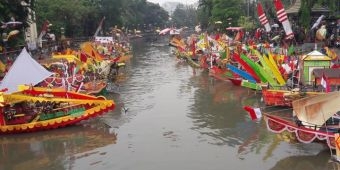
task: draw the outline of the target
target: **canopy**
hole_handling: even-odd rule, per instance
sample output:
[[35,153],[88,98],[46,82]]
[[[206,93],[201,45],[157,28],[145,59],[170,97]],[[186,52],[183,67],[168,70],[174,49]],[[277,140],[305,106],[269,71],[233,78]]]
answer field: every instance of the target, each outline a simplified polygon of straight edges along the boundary
[[33,59],[27,51],[24,47],[20,54],[16,59],[5,76],[0,85],[0,89],[4,89],[6,88],[9,90],[4,93],[11,93],[17,91],[18,85],[35,85],[53,74],[53,73],[48,71],[41,65],[35,60]]
[[293,101],[292,103],[293,109],[293,115],[296,115],[301,122],[302,120],[302,124],[306,125],[310,125],[314,126],[315,125],[320,126],[322,125],[331,117],[338,111],[340,110],[339,99],[340,101],[340,91],[334,91],[336,92],[327,93],[301,99]]

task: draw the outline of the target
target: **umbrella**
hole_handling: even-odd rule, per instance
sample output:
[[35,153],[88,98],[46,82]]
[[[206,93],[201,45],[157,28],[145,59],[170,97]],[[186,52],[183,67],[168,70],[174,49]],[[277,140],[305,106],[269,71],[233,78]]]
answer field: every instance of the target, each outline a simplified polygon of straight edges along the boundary
[[164,35],[171,30],[170,28],[166,28],[162,30],[159,32],[159,35]]

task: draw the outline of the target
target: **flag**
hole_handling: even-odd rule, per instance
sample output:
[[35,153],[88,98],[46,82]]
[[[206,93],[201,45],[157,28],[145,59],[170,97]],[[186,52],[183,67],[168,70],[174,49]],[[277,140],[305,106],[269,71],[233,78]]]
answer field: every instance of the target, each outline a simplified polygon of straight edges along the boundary
[[311,30],[312,30],[318,27],[325,16],[323,15],[321,15],[313,25],[311,28]]
[[81,52],[80,56],[80,60],[84,63],[88,62],[87,61],[87,57],[85,53],[83,52]]
[[271,26],[270,28],[269,22],[263,10],[261,3],[258,3],[257,6],[257,10],[259,18],[260,21],[263,26],[265,27],[266,31],[266,32],[270,32],[271,30]]
[[287,13],[286,13],[282,3],[281,0],[274,0],[274,3],[276,10],[278,20],[281,22],[283,27],[286,34],[286,39],[290,39],[294,37],[294,33],[293,32],[289,21],[287,15]]
[[41,31],[38,37],[38,39],[40,39],[41,40],[43,36],[47,33],[49,27],[49,23],[50,24],[48,20],[45,20],[42,27]]
[[320,84],[325,88],[325,92],[327,93],[330,92],[330,85],[328,80],[326,76],[324,75],[326,74],[323,74],[321,80]]
[[254,108],[249,106],[245,106],[244,109],[245,110],[247,111],[251,119],[254,120],[258,119],[262,117],[261,109],[259,108]]
[[102,26],[105,19],[105,15],[100,22],[98,26],[94,35],[95,38],[97,36],[99,32],[100,31],[102,30]]

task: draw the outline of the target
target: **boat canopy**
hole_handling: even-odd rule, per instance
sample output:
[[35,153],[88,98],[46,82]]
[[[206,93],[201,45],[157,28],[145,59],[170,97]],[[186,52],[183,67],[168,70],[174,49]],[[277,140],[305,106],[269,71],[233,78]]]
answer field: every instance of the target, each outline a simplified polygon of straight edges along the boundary
[[301,99],[293,101],[292,103],[293,109],[293,116],[297,116],[297,117],[301,122],[301,123],[305,125],[316,126],[321,126],[330,118],[337,113],[340,109],[339,101],[340,99],[340,91],[336,91],[328,93],[327,93]]
[[322,78],[323,74],[324,75],[328,78],[333,78],[340,79],[340,69],[338,68],[317,68],[313,69],[313,74],[315,78]]
[[19,85],[31,85],[33,86],[37,84],[47,78],[54,74],[52,73],[47,70],[34,59],[33,59],[24,47],[23,49],[12,65],[2,81],[0,85],[0,89],[7,89],[9,90],[4,93],[12,93],[17,91]]

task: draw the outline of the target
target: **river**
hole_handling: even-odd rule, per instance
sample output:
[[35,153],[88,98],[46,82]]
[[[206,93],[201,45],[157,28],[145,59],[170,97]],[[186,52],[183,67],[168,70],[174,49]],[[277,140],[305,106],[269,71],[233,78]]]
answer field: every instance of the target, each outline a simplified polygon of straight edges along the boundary
[[115,110],[97,118],[84,122],[79,125],[43,132],[0,136],[0,170],[94,170],[220,170],[224,169],[233,170],[241,169],[246,170],[287,170],[312,170],[337,169],[336,164],[329,162],[331,156],[329,150],[322,145],[314,144],[288,143],[267,130],[264,120],[252,121],[242,107],[246,105],[262,105],[261,95],[240,87],[233,86],[230,82],[223,82],[210,77],[207,72],[193,69],[184,62],[180,62],[175,58],[165,40],[160,39],[155,43],[146,42],[144,38],[132,41],[133,49],[133,57],[124,70],[124,76],[120,77],[114,93],[108,93],[106,97],[115,101],[117,106]]

